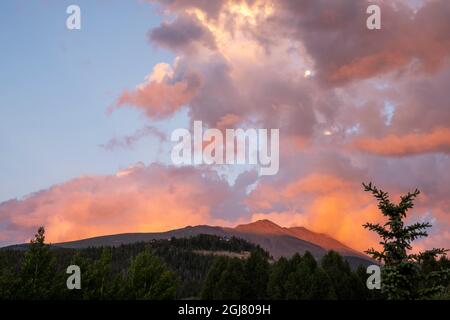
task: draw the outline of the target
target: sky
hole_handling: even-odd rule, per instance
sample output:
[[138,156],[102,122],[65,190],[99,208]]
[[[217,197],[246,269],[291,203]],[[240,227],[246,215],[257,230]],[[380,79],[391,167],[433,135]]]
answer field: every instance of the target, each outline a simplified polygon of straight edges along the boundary
[[[433,227],[428,238],[419,242],[415,248],[450,246],[450,91],[450,2],[442,0],[348,1],[322,0],[216,0],[159,0],[21,1],[0,2],[0,112],[0,246],[27,241],[41,224],[46,226],[48,241],[57,242],[115,233],[163,231],[188,225],[205,224],[230,226],[260,219],[269,219],[284,226],[302,225],[314,231],[326,233],[359,250],[378,245],[376,237],[362,228],[362,223],[383,221],[375,202],[362,188],[361,183],[371,181],[386,191],[395,199],[418,187],[422,192],[407,222],[430,221]],[[274,176],[260,176],[256,166],[174,166],[170,160],[170,133],[177,128],[189,128],[194,121],[202,121],[208,128],[280,128],[280,171]],[[74,3],[81,8],[81,30],[68,30],[65,25],[67,5]],[[366,28],[367,6],[377,3],[382,11],[381,30],[370,30]]]
[[149,28],[159,25],[161,18],[150,8],[144,11],[141,3],[132,1],[77,1],[82,10],[82,30],[69,32],[66,27],[66,8],[73,2],[67,1],[2,1],[0,5],[0,40],[3,44],[0,64],[1,110],[0,129],[2,154],[7,155],[0,158],[1,173],[0,201],[22,196],[81,175],[91,173],[108,174],[139,161],[153,161],[158,150],[154,141],[124,152],[117,152],[113,155],[98,146],[106,143],[115,136],[119,137],[132,134],[135,130],[153,123],[134,112],[124,110],[108,117],[107,109],[120,91],[143,80],[153,65],[161,61],[171,61],[174,57],[169,51],[152,48],[146,41],[146,34]]

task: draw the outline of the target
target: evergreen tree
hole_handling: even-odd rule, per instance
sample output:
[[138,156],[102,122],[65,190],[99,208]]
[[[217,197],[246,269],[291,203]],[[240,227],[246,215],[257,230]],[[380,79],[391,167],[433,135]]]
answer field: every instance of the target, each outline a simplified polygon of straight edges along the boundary
[[18,283],[17,279],[11,269],[10,269],[5,266],[0,266],[0,300],[12,300],[17,298],[15,295],[17,289]]
[[82,289],[83,299],[92,300],[102,300],[111,298],[110,293],[111,295],[110,285],[112,280],[111,265],[112,256],[110,248],[103,248],[99,259],[89,263],[82,258],[78,257],[76,264],[79,265],[82,272]]
[[312,285],[309,291],[310,292],[307,298],[311,300],[332,300],[337,299],[336,293],[331,282],[330,278],[322,268],[318,267],[315,271],[312,276]]
[[244,274],[244,263],[239,258],[217,257],[210,269],[207,276],[202,293],[202,299],[219,300],[225,300],[229,299],[233,300],[237,300],[250,297],[245,294],[248,287]]
[[341,255],[333,251],[330,251],[321,258],[321,265],[331,281],[335,294],[338,300],[361,299],[363,297],[365,289],[365,284],[363,284],[356,274],[352,272],[348,262],[343,259]]
[[281,300],[286,298],[286,284],[288,276],[291,272],[290,263],[285,257],[281,257],[280,259],[273,264],[269,277],[268,284],[268,295],[270,299]]
[[267,298],[267,287],[269,276],[269,263],[266,258],[260,252],[256,251],[251,253],[250,257],[245,261],[245,275],[246,289],[244,295],[244,299],[249,299],[258,300]]
[[44,227],[40,227],[35,235],[34,239],[30,240],[29,250],[25,253],[21,268],[19,297],[23,299],[37,300],[54,298],[55,293],[55,283],[54,279],[56,274],[55,261],[51,255],[49,246],[45,244],[45,231]]
[[158,300],[172,299],[175,297],[177,286],[175,275],[170,271],[166,267],[161,261],[148,250],[145,250],[136,256],[132,261],[129,269],[128,278],[128,289],[131,299]]
[[[248,280],[255,275],[252,269],[259,269],[263,265],[261,273],[264,274],[268,253],[256,246],[244,240],[236,238],[226,238],[204,235],[187,238],[162,239],[148,242],[141,242],[113,247],[92,247],[80,249],[69,249],[57,247],[52,247],[48,252],[48,256],[52,262],[47,283],[49,289],[47,294],[43,294],[41,299],[74,299],[78,300],[121,299],[138,299],[130,284],[130,261],[144,251],[149,249],[156,256],[175,274],[180,283],[174,297],[179,298],[194,298],[199,297],[211,266],[217,258],[211,254],[200,254],[198,250],[212,251],[255,252],[253,263],[242,262],[241,268],[241,277],[237,291],[240,297],[246,298],[254,295],[248,285]],[[29,266],[29,260],[30,250],[18,250],[14,248],[0,250],[0,299],[38,299],[37,295],[33,295],[27,284],[29,277],[25,271],[31,268],[24,268],[25,260]],[[68,276],[66,272],[68,265],[78,265],[81,270],[81,290],[68,290],[66,286]],[[228,268],[228,258],[224,257],[226,264],[224,269]],[[43,235],[40,240],[33,242],[44,243]],[[264,286],[264,281],[260,281],[259,287]],[[44,246],[45,252],[50,247]],[[140,299],[144,295],[139,294]],[[219,277],[223,275],[220,271]],[[229,278],[225,275],[223,279]],[[214,284],[220,280],[216,279]]]
[[227,266],[227,258],[221,256],[217,257],[211,266],[206,277],[201,295],[201,298],[207,300],[214,300],[216,293],[216,287],[218,282],[221,277],[222,273]]
[[354,273],[363,289],[359,294],[358,299],[359,300],[385,300],[385,296],[380,292],[382,290],[369,290],[366,283],[368,278],[367,269],[367,267],[363,265],[359,265]]
[[315,259],[310,252],[307,251],[300,259],[294,257],[293,261],[297,264],[294,268],[294,270],[288,277],[286,285],[286,298],[296,300],[313,300],[334,299],[336,296],[331,282],[328,276],[323,269],[319,267]]
[[[369,223],[364,224],[364,228],[366,228],[377,233],[381,239],[382,250],[378,251],[372,248],[365,252],[384,264],[382,272],[382,291],[386,294],[388,299],[421,299],[431,297],[444,288],[437,282],[448,273],[448,270],[443,270],[427,273],[422,272],[420,265],[424,260],[431,258],[435,259],[437,256],[445,254],[445,249],[437,248],[416,254],[410,254],[409,252],[412,248],[411,243],[415,240],[419,238],[428,236],[426,229],[431,227],[431,224],[427,222],[405,226],[404,221],[406,217],[408,210],[414,208],[414,200],[421,193],[417,188],[414,192],[401,196],[399,204],[392,203],[389,198],[389,194],[379,189],[371,183],[367,184],[363,184],[365,191],[371,192],[378,202],[378,207],[382,213],[388,220],[384,225]],[[424,282],[429,285],[423,286]]]
[[227,258],[227,263],[225,269],[221,272],[216,288],[214,295],[214,299],[223,300],[239,300],[244,298],[245,288],[246,290],[247,284],[244,275],[244,265],[242,260],[238,258]]
[[[89,261],[80,254],[80,252],[76,252],[72,257],[70,261],[70,265],[75,265],[80,267],[81,275],[81,289],[67,290],[66,294],[64,296],[65,299],[76,300],[82,300],[83,298],[87,299],[91,296],[91,292],[93,291],[90,287],[92,284],[89,283],[89,270],[90,266],[88,265],[93,261]],[[66,281],[68,276],[66,275]]]

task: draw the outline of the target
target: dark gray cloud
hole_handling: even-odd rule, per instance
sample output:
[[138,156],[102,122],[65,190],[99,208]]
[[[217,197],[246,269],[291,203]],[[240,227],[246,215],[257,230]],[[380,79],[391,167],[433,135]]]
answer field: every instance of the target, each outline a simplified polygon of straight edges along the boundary
[[216,47],[214,38],[210,31],[206,28],[193,16],[181,14],[173,22],[164,22],[158,27],[150,31],[148,36],[151,42],[159,46],[177,51],[191,49],[197,43],[212,49]]
[[404,68],[416,60],[420,65],[420,71],[434,72],[450,54],[450,2],[444,0],[428,1],[416,11],[402,2],[382,1],[376,3],[381,6],[382,18],[382,29],[373,31],[366,28],[366,10],[371,1],[324,0],[283,0],[277,3],[278,13],[272,20],[274,27],[281,34],[285,36],[298,39],[302,42],[315,61],[318,69],[318,76],[326,83],[334,85],[341,85],[349,81],[360,79],[365,79]]

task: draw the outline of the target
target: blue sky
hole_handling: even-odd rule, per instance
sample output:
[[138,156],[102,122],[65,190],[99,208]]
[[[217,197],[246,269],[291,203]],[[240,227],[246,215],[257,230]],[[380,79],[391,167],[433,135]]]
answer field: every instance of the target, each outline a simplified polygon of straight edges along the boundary
[[[148,163],[158,159],[158,145],[152,137],[140,141],[133,149],[106,151],[98,146],[114,137],[129,135],[150,122],[140,113],[131,109],[119,109],[109,116],[106,111],[125,88],[131,89],[148,75],[156,63],[173,61],[173,55],[160,49],[154,48],[147,40],[147,31],[160,24],[162,18],[152,6],[141,1],[105,0],[51,1],[8,0],[0,2],[0,40],[2,44],[0,64],[0,182],[0,201],[22,196],[81,175],[111,173],[140,161]],[[66,7],[72,3],[81,7],[82,30],[66,30]]]

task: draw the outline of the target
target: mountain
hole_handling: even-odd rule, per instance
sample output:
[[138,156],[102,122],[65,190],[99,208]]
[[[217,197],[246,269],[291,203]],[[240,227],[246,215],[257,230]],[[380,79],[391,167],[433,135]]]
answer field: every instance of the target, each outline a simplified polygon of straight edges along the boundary
[[317,233],[311,231],[303,227],[293,227],[288,229],[290,233],[296,237],[316,244],[328,250],[332,250],[338,252],[343,255],[361,255],[361,253],[347,246],[333,238],[325,234]]
[[327,250],[334,250],[344,255],[351,254],[361,255],[361,253],[347,246],[333,238],[325,234],[313,232],[303,227],[298,227],[284,228],[268,220],[260,220],[255,222],[237,226],[235,230],[246,233],[250,233],[272,235],[285,235],[294,237],[318,245]]
[[250,233],[262,235],[285,236],[289,236],[311,243],[320,247],[326,251],[332,250],[337,252],[344,256],[354,256],[366,259],[369,257],[349,247],[335,239],[325,234],[313,232],[303,227],[296,227],[286,228],[278,225],[269,220],[260,220],[255,222],[238,226],[233,229],[243,233]]
[[265,234],[270,235],[286,235],[286,231],[287,229],[280,226],[276,224],[269,220],[258,220],[258,221],[247,224],[238,225],[238,226],[234,228],[234,230],[245,233]]
[[164,232],[148,233],[129,233],[103,236],[61,243],[53,244],[58,247],[78,249],[90,247],[111,246],[118,246],[122,244],[129,244],[139,242],[145,242],[153,240],[176,238],[184,238],[202,234],[207,234],[225,237],[238,237],[260,246],[271,254],[276,259],[283,256],[290,257],[296,253],[303,254],[307,251],[311,252],[319,260],[327,251],[332,250],[337,251],[347,259],[353,265],[366,264],[372,264],[371,260],[363,254],[347,246],[327,235],[313,232],[303,227],[296,227],[288,228],[282,227],[268,220],[261,220],[252,223],[239,225],[234,228],[227,228],[223,227],[202,225],[196,226],[188,226],[184,228]]

